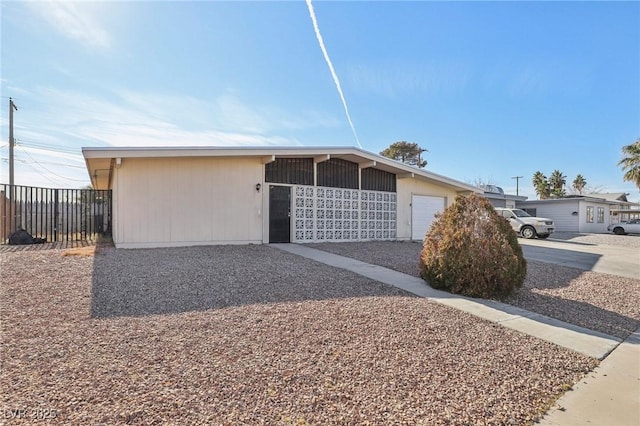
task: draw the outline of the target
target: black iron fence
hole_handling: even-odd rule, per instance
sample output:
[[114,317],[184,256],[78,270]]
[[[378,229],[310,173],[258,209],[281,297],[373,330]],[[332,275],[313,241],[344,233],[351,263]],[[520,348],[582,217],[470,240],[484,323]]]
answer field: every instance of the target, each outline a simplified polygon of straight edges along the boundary
[[47,242],[70,241],[94,241],[103,236],[111,234],[112,213],[111,190],[71,189],[54,189],[14,185],[0,184],[0,244],[6,244],[10,235],[16,230],[24,229],[34,237],[46,239]]

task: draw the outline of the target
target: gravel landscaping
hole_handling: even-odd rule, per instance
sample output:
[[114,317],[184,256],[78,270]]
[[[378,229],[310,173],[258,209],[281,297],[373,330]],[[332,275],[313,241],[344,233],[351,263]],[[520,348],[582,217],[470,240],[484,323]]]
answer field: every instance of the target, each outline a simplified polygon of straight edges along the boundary
[[62,249],[0,253],[0,317],[2,344],[0,348],[0,403],[7,423],[7,414],[23,409],[28,423],[45,412],[58,424],[396,424],[529,424],[545,411],[558,397],[598,364],[596,360],[352,274],[263,245],[141,250],[100,249],[95,256],[63,255]]
[[[534,261],[528,261],[527,277],[523,287],[503,301],[523,308],[567,322],[622,338],[626,338],[640,326],[640,280],[599,273]],[[418,264],[421,244],[414,242],[365,242],[361,243],[325,243],[308,245],[311,247],[392,269],[415,276],[419,276]],[[623,237],[627,236],[602,235],[596,237]],[[614,244],[616,239],[607,239],[607,243]]]

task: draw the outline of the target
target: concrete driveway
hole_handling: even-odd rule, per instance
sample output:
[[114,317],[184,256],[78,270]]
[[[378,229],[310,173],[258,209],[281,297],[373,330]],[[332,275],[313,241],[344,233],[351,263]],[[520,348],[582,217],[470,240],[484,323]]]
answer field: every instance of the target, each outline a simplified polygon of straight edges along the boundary
[[640,279],[640,252],[637,248],[623,247],[608,245],[593,244],[556,240],[542,240],[538,239],[530,240],[519,238],[524,254],[527,259],[556,264],[586,270],[633,278]]

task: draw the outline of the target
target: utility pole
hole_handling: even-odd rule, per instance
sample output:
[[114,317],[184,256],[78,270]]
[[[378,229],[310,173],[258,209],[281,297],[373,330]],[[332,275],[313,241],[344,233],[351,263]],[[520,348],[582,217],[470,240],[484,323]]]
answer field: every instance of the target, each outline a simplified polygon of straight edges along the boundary
[[9,183],[11,191],[13,194],[14,180],[14,148],[13,125],[13,112],[18,109],[10,96],[9,101]]
[[[14,232],[15,221],[15,197],[14,174],[14,148],[13,125],[13,112],[18,109],[10,96],[9,101],[9,210],[10,214],[9,233]],[[4,239],[8,235],[3,235]]]
[[519,196],[519,179],[523,178],[523,176],[514,176],[516,177],[512,177],[512,179],[516,179],[516,196]]

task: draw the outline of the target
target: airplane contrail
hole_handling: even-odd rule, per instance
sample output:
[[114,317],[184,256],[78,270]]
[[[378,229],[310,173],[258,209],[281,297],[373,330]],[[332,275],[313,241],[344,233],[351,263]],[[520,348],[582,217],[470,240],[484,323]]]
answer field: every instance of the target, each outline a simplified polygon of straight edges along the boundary
[[340,97],[346,114],[347,119],[354,135],[359,148],[363,149],[361,144],[351,118],[349,112],[345,98],[341,88],[340,82],[328,54],[321,34],[319,28],[313,7],[311,0],[306,0],[306,2],[313,25],[315,33],[324,57],[326,61]]

